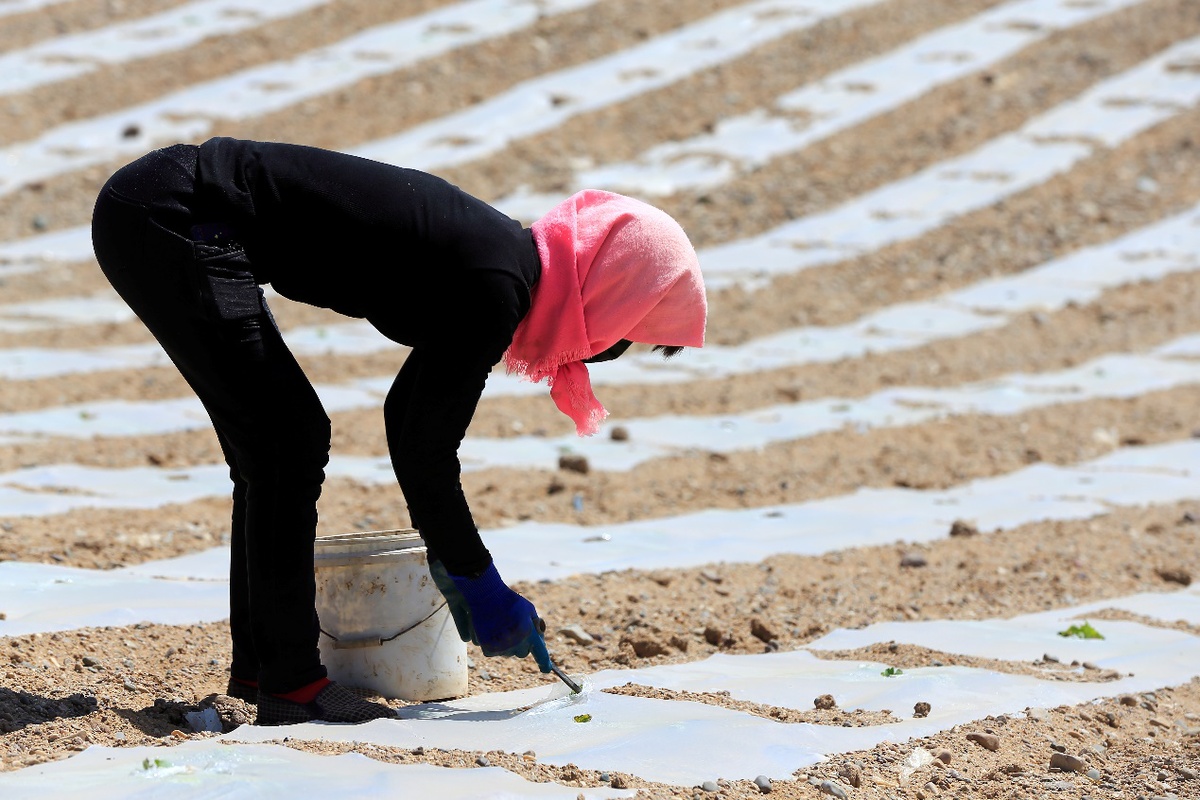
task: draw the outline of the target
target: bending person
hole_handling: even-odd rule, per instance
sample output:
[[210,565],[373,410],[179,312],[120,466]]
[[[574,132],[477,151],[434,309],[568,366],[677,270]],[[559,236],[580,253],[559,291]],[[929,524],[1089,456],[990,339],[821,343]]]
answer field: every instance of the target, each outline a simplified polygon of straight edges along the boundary
[[458,451],[491,369],[499,363],[533,381],[548,380],[555,404],[572,418],[580,435],[594,433],[606,412],[593,394],[585,362],[617,357],[632,341],[655,345],[667,355],[703,343],[707,306],[697,260],[684,232],[668,215],[640,201],[607,192],[585,191],[568,198],[528,229],[449,183],[426,173],[307,146],[216,138],[198,146],[181,144],[154,151],[114,173],[98,195],[92,226],[94,251],[105,275],[164,348],[209,413],[233,481],[230,595],[232,654],[229,693],[258,703],[258,725],[306,721],[359,722],[392,714],[330,681],[319,658],[313,553],[319,499],[332,435],[327,414],[275,325],[260,287],[270,284],[280,295],[368,321],[389,339],[412,347],[384,403],[387,445],[413,523],[428,545],[432,574],[450,605],[459,633],[491,656],[534,656],[545,673],[550,664],[535,608],[504,583],[478,533],[462,489]]

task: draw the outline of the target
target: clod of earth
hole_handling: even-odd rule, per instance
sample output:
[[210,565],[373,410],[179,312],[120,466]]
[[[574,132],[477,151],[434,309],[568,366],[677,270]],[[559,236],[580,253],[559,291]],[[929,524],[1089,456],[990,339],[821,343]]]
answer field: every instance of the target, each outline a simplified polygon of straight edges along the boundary
[[752,635],[764,643],[768,643],[777,638],[776,634],[758,618],[752,618],[750,626]]
[[970,523],[962,520],[955,520],[952,525],[948,534],[952,537],[960,537],[975,536],[979,534],[978,529]]
[[827,710],[836,708],[836,702],[834,698],[831,694],[825,694],[815,698],[814,703],[815,708],[821,710]]
[[1192,581],[1191,575],[1187,570],[1179,568],[1158,568],[1155,573],[1164,581],[1174,583],[1184,586],[1189,586]]
[[587,474],[590,470],[589,462],[586,456],[570,454],[564,454],[559,457],[558,462],[558,466],[560,470],[574,472],[581,474]]

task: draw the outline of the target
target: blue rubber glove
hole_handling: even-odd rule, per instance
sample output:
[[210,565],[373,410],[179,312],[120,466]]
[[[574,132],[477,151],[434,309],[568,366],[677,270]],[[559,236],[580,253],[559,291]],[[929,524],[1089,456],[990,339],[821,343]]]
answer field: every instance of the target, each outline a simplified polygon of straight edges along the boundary
[[505,585],[493,563],[478,577],[448,575],[451,581],[468,606],[472,640],[480,646],[485,656],[512,656],[520,658],[532,654],[543,674],[551,671],[551,663],[543,635],[544,623],[538,616],[532,603]]
[[429,569],[434,582],[446,600],[460,638],[464,642],[472,642],[477,645],[472,629],[469,608],[465,599],[458,590],[441,561],[436,559],[429,561]]

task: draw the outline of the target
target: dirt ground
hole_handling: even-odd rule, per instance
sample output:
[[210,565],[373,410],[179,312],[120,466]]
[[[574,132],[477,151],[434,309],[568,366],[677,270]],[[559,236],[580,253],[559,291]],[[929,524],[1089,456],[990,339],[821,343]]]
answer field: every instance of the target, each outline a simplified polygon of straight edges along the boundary
[[[1040,523],[920,544],[850,549],[817,557],[775,556],[757,563],[621,572],[518,585],[550,623],[550,646],[561,666],[575,674],[701,660],[713,654],[798,650],[828,631],[881,621],[1004,617],[1142,592],[1173,592],[1200,575],[1200,491],[1195,502],[1114,511],[1090,520]],[[842,495],[862,487],[944,488],[1045,462],[1068,465],[1123,447],[1182,440],[1200,434],[1200,387],[1185,386],[1124,400],[1070,401],[1017,415],[957,417],[862,434],[850,429],[727,455],[696,449],[622,473],[496,469],[465,475],[464,485],[480,528],[528,520],[599,525],[720,508],[749,508]],[[1191,108],[1115,149],[1101,149],[1061,176],[916,238],[849,261],[776,279],[764,290],[712,292],[709,340],[731,345],[801,325],[838,325],[897,302],[921,300],[993,276],[1012,274],[1187,209],[1200,200],[1200,110]],[[1200,30],[1200,6],[1192,0],[1149,0],[1086,25],[1054,34],[994,67],[718,187],[660,199],[702,247],[762,232],[970,150]],[[785,798],[829,797],[834,782],[853,798],[1200,798],[1200,682],[1091,704],[985,719],[930,737],[844,755],[775,783],[771,794]],[[215,704],[228,728],[253,720],[253,708],[223,696],[229,660],[228,626],[216,623],[181,627],[151,624],[0,638],[0,771],[67,757],[89,746],[169,745],[198,737],[183,721],[185,712]],[[600,392],[614,418],[744,412],[783,402],[864,396],[897,385],[953,386],[1013,373],[1063,369],[1106,353],[1142,351],[1200,328],[1200,273],[1109,290],[1092,303],[1015,316],[998,329],[899,352],[653,388],[626,386]],[[774,42],[670,87],[591,113],[446,174],[474,194],[493,200],[522,185],[544,192],[562,189],[573,166],[628,158],[661,141],[693,136],[797,86],[998,4],[998,0],[890,0]],[[534,75],[589,60],[737,4],[733,0],[607,1],[593,9],[540,20],[530,31],[425,62],[236,126],[219,122],[214,133],[346,148],[477,102]],[[56,125],[335,41],[358,30],[444,4],[432,0],[380,3],[338,1],[280,24],[0,100],[0,144],[23,140]],[[48,517],[0,516],[0,559],[105,569],[200,551],[227,542],[229,502],[212,499],[150,510],[85,510]],[[211,431],[81,442],[53,438],[0,447],[0,471],[65,461],[107,467],[195,465],[221,460]],[[148,368],[0,384],[0,412],[30,410],[95,399],[180,397],[188,389],[172,370]],[[0,198],[0,240],[84,224],[110,165],[57,177]],[[0,21],[0,52],[179,4],[167,0],[75,0]],[[288,746],[329,754],[353,749],[377,760],[474,768],[479,757],[530,779],[597,787],[600,772],[545,765],[528,753],[402,750],[290,740]],[[333,480],[322,497],[320,534],[407,526],[400,490]],[[878,661],[900,668],[950,663],[1057,680],[1110,682],[1115,674],[1048,658],[1029,663],[974,659],[897,645],[823,656]],[[874,715],[835,707],[779,708],[738,702],[725,695],[670,694],[632,684],[614,691],[739,708],[784,724],[875,725],[920,713],[905,707]],[[486,399],[471,428],[478,436],[561,435],[569,426],[545,397]],[[92,262],[3,277],[5,303],[99,291],[107,285]],[[0,335],[0,347],[72,347],[147,342],[142,326],[133,322]],[[367,356],[301,358],[314,382],[389,375],[404,361],[400,350]],[[333,414],[335,453],[383,456],[382,415],[377,409]],[[471,692],[530,687],[547,681],[531,663],[486,658],[472,650]],[[611,773],[602,782],[642,789],[643,796],[748,798],[762,793],[752,782],[719,780],[716,794]],[[282,301],[272,305],[281,326],[335,322],[328,312]],[[594,641],[582,645],[558,631],[578,624]],[[900,564],[917,551],[923,566]]]

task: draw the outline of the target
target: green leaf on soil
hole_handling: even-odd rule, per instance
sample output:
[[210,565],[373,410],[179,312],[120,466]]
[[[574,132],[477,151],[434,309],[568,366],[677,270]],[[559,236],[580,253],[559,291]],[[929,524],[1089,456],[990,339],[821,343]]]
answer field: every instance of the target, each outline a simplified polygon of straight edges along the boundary
[[892,677],[897,676],[903,674],[903,670],[899,668],[892,667],[888,667],[880,673],[885,677]]
[[574,721],[578,723],[585,723],[590,722],[592,718],[590,714],[585,714],[574,716]]
[[1086,621],[1081,625],[1072,625],[1064,631],[1060,631],[1058,635],[1065,637],[1074,637],[1084,639],[1104,639],[1105,637]]

